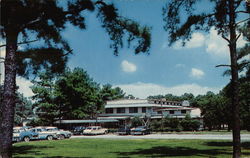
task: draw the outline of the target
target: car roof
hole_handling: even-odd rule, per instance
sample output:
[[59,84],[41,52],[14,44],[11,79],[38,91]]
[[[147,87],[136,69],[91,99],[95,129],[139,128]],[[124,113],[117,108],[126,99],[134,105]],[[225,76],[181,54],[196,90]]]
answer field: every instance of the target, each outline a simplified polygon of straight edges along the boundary
[[56,128],[58,127],[48,126],[50,127],[45,127],[46,129],[51,128]]
[[17,126],[15,127],[12,128],[14,129],[25,129],[23,127]]

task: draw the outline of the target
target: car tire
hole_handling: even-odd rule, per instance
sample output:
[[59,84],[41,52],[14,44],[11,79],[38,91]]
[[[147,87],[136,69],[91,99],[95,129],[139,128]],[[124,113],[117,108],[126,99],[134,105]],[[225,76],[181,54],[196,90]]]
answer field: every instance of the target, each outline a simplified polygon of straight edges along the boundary
[[65,137],[62,133],[60,136],[59,134],[59,139],[61,140],[65,139]]
[[30,140],[31,139],[27,136],[22,139],[26,142],[29,142]]
[[49,140],[53,140],[53,136],[49,135],[49,137],[48,135],[46,139]]

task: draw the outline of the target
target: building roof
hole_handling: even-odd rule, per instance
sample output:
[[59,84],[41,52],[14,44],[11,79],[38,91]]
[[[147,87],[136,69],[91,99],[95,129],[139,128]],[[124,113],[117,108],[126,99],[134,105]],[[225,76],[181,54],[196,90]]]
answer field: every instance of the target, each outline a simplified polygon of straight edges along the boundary
[[116,105],[131,104],[147,104],[148,102],[148,100],[146,99],[118,99],[120,100],[107,101],[107,105]]
[[140,99],[121,99],[119,100],[108,101],[106,105],[105,104],[105,108],[114,108],[125,107],[123,108],[128,107],[174,107],[172,108],[177,107],[184,107],[180,105],[174,105],[181,102],[169,101],[166,102],[176,103],[173,105],[169,104],[165,104],[155,103],[154,100]]
[[133,104],[108,104],[104,107],[107,108],[119,108],[134,107],[161,107],[161,105],[156,104],[142,103],[137,103]]

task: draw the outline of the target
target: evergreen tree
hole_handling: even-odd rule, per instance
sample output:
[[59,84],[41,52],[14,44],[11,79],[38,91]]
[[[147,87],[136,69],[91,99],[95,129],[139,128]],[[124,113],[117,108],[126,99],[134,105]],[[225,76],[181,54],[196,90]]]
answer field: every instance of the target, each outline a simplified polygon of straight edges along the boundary
[[[5,64],[5,70],[4,89],[3,100],[1,108],[2,113],[0,125],[0,141],[1,157],[11,157],[12,135],[14,116],[15,95],[16,85],[15,81],[17,72],[21,72],[21,74],[26,75],[46,68],[62,72],[62,70],[65,66],[68,54],[72,53],[72,50],[65,39],[62,38],[61,33],[66,28],[66,24],[70,24],[84,30],[86,28],[84,15],[83,12],[97,10],[97,16],[102,23],[102,26],[108,34],[112,42],[111,47],[116,55],[121,47],[122,49],[124,36],[128,37],[128,41],[129,43],[133,41],[137,42],[135,49],[135,53],[148,52],[151,41],[150,40],[150,28],[146,27],[147,26],[142,27],[134,21],[119,15],[117,10],[113,4],[108,4],[102,1],[80,0],[70,0],[58,3],[62,1],[50,0],[1,0],[1,14],[0,31],[1,35],[5,40],[6,51]],[[26,44],[37,40],[44,44],[40,47],[33,48],[29,47],[24,51],[18,51],[17,48],[18,44]],[[24,41],[20,42],[18,37],[22,37]],[[24,63],[18,66],[17,63]],[[30,69],[26,67],[32,67]],[[30,38],[35,38],[34,40]]]
[[[231,70],[232,84],[232,94],[231,99],[232,97],[233,131],[233,157],[236,158],[240,157],[241,153],[240,132],[239,100],[239,95],[238,72],[239,68],[237,62],[237,50],[236,52],[237,45],[237,41],[240,35],[237,35],[236,31],[238,26],[244,22],[247,22],[248,26],[250,25],[250,21],[249,17],[241,16],[239,15],[244,14],[249,15],[250,11],[250,2],[246,0],[212,0],[206,1],[207,5],[213,6],[211,12],[198,12],[195,8],[203,4],[198,0],[172,0],[167,3],[166,7],[164,7],[163,12],[165,24],[164,29],[169,33],[169,37],[170,45],[179,40],[183,40],[183,45],[185,45],[185,40],[189,40],[194,30],[209,31],[210,28],[215,28],[218,32],[228,43],[230,55],[231,62],[230,66]],[[180,14],[187,14],[186,18],[181,18]],[[238,21],[240,17],[245,18]]]

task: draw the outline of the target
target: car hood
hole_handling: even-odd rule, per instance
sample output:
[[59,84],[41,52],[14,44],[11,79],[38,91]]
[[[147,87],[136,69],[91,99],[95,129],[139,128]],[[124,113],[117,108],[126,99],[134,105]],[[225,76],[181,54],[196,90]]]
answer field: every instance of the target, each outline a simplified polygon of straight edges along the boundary
[[13,133],[13,137],[19,137],[20,135],[20,133]]

